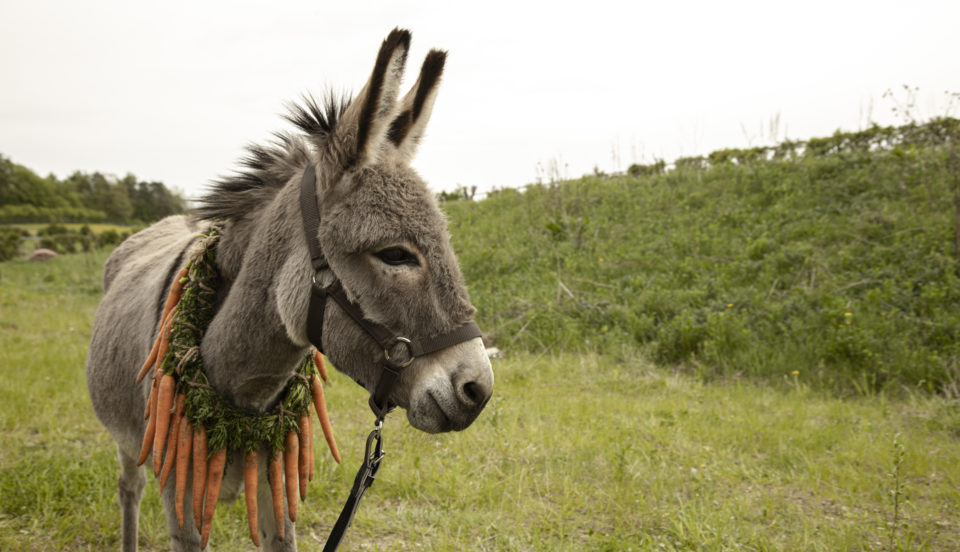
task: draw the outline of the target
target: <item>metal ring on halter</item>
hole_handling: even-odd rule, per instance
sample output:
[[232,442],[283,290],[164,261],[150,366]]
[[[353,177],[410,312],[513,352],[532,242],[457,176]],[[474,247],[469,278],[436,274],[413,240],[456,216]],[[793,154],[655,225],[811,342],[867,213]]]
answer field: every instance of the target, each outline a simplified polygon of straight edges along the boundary
[[[394,337],[396,343],[403,343],[407,344],[408,353],[410,353],[410,345],[411,341],[404,337]],[[404,368],[410,365],[414,361],[416,357],[411,353],[409,358],[405,363],[395,365],[400,368]],[[388,361],[390,360],[389,349],[385,348],[384,351],[384,359]]]

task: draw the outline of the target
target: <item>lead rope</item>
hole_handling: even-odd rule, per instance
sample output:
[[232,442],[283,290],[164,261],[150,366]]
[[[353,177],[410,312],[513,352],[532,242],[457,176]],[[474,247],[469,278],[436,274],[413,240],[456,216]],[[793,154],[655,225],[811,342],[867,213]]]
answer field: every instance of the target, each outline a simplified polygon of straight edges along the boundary
[[373,431],[367,437],[363,461],[358,471],[349,495],[323,549],[323,552],[336,552],[347,530],[351,525],[365,491],[372,485],[379,470],[385,453],[382,447],[382,435],[383,417],[378,417],[375,423]]

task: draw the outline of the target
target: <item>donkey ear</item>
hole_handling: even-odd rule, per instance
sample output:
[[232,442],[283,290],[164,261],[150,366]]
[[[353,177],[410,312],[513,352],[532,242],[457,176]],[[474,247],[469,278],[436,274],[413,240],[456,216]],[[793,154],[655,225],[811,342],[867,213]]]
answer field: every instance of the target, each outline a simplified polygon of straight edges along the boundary
[[367,83],[346,110],[336,129],[337,149],[346,156],[341,161],[344,169],[372,164],[377,161],[391,121],[395,117],[397,97],[411,38],[410,32],[406,30],[394,29],[383,42],[379,51],[373,71]]
[[428,54],[423,64],[417,81],[400,103],[400,113],[392,122],[389,130],[388,137],[395,146],[402,157],[408,162],[413,158],[431,115],[446,57],[446,51],[432,49]]

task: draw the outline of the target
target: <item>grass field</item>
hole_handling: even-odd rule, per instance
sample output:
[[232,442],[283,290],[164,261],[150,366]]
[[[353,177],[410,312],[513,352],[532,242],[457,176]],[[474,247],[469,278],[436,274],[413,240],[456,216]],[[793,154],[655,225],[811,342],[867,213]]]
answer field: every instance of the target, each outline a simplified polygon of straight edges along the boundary
[[[960,411],[957,401],[923,393],[871,394],[843,399],[808,386],[806,372],[768,383],[726,377],[709,382],[655,367],[632,355],[524,353],[495,361],[495,396],[475,424],[463,433],[432,436],[412,430],[398,413],[389,417],[385,430],[387,455],[377,482],[368,493],[342,549],[349,550],[956,550],[960,537]],[[105,253],[64,256],[39,265],[20,261],[0,263],[0,534],[0,551],[118,549],[119,509],[115,500],[117,468],[112,441],[95,419],[87,398],[83,366]],[[340,466],[318,453],[318,471],[297,525],[301,550],[319,550],[348,492],[371,420],[363,391],[346,377],[334,373],[326,395],[345,464]],[[218,509],[211,541],[218,550],[249,550],[242,501]],[[142,550],[169,550],[155,482],[149,482],[142,506],[140,542]]]

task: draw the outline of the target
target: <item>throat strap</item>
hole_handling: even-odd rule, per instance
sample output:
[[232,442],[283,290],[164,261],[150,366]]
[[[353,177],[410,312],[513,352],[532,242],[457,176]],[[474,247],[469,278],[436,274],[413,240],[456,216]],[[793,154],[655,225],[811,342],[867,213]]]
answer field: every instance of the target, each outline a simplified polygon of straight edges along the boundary
[[319,206],[316,193],[316,179],[315,168],[313,164],[309,164],[305,169],[301,182],[300,195],[300,204],[304,231],[311,258],[311,263],[315,272],[327,266],[317,234],[320,224]]

